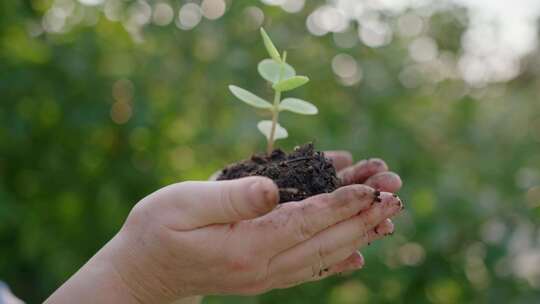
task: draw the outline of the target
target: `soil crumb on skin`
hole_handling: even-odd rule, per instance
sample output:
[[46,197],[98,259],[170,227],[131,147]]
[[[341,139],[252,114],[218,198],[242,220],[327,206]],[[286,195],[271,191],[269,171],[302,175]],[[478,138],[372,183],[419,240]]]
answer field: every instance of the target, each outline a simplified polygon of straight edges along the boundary
[[280,203],[294,201],[298,201],[317,194],[331,192],[339,187],[339,180],[336,175],[336,172],[331,160],[325,158],[323,153],[319,151],[315,151],[312,142],[295,148],[294,151],[288,154],[279,149],[275,149],[270,156],[263,154],[252,155],[251,159],[242,161],[228,166],[223,169],[217,180],[227,180],[256,175],[268,177],[274,180],[280,190]]

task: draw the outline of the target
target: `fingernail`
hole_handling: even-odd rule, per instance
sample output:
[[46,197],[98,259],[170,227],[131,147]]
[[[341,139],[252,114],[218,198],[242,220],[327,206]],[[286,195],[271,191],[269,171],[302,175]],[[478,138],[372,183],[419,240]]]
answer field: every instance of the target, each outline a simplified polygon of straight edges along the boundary
[[256,198],[260,198],[261,194],[264,198],[264,202],[272,202],[276,200],[276,191],[272,191],[270,184],[269,186],[270,181],[262,180],[255,180],[249,187],[249,191],[252,196]]
[[394,225],[391,221],[390,223],[386,223],[381,227],[377,228],[379,229],[374,231],[377,233],[380,233],[385,236],[392,234],[394,230]]
[[386,204],[390,207],[398,208],[401,209],[403,204],[402,203],[399,197],[398,197],[391,193],[387,192],[382,192],[380,196],[381,201],[385,204]]

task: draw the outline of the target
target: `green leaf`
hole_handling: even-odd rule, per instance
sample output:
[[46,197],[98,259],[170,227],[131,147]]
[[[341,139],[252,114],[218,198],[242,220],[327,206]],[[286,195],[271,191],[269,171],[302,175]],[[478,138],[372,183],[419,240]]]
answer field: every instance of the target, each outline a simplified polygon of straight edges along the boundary
[[296,88],[301,86],[305,84],[309,81],[309,78],[305,76],[295,76],[288,79],[283,80],[278,83],[274,84],[273,87],[274,90],[283,92],[284,91],[288,91]]
[[265,28],[260,28],[261,35],[263,39],[264,44],[271,58],[272,58],[278,62],[282,62],[282,60],[279,53],[277,49],[274,45],[269,36],[264,29]]
[[[269,139],[270,137],[271,129],[272,125],[272,121],[268,120],[263,120],[258,123],[257,126],[260,132],[267,137],[265,138]],[[288,136],[288,134],[287,130],[277,123],[276,124],[276,128],[274,136],[274,140],[280,139],[289,137]]]
[[280,79],[287,79],[292,77],[296,75],[296,73],[293,67],[286,63],[279,63],[272,59],[265,59],[258,63],[258,71],[261,76],[266,80],[274,84],[278,82],[280,78],[281,68],[281,64],[283,64],[283,72]]
[[242,101],[254,107],[265,109],[270,109],[272,108],[272,104],[265,100],[246,90],[236,86],[230,84],[229,89],[232,93],[235,96]]
[[286,98],[280,103],[279,107],[279,111],[283,111],[285,110],[300,114],[309,115],[314,115],[318,113],[318,110],[316,106],[306,101],[296,98]]

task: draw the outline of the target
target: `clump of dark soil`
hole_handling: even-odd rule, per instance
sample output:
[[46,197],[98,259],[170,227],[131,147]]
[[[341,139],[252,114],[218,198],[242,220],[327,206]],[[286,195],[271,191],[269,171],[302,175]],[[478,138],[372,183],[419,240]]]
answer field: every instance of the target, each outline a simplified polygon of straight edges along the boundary
[[233,164],[226,167],[217,178],[219,180],[227,180],[256,175],[268,177],[272,179],[278,185],[280,194],[280,203],[294,201],[298,201],[317,194],[331,192],[339,187],[339,180],[336,175],[336,172],[331,160],[325,158],[324,153],[319,151],[315,151],[312,142],[295,148],[292,153],[286,153],[279,149],[275,149],[270,155],[262,154],[253,155],[250,159]]

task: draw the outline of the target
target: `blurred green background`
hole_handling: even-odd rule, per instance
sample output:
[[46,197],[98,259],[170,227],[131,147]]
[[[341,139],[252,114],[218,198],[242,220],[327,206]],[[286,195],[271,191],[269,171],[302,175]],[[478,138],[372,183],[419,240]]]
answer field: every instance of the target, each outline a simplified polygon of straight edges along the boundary
[[540,3],[534,0],[376,1],[231,0],[175,1],[81,0],[0,1],[0,275],[25,302],[36,303],[44,299],[114,235],[132,206],[145,195],[172,182],[206,178],[215,170],[264,149],[264,140],[255,127],[259,118],[253,110],[234,99],[226,88],[231,82],[270,98],[272,89],[257,75],[256,65],[266,54],[257,30],[263,24],[279,48],[288,50],[288,61],[313,81],[292,95],[314,102],[322,112],[317,116],[282,115],[282,125],[289,129],[290,137],[277,143],[286,150],[313,139],[319,149],[349,149],[357,159],[381,156],[406,182],[401,194],[408,208],[396,221],[397,232],[391,237],[362,250],[366,258],[365,269],[353,275],[336,277],[286,290],[275,291],[256,297],[209,297],[206,303],[536,303],[540,301],[540,56],[537,49]]

